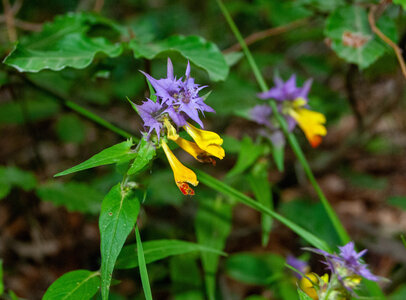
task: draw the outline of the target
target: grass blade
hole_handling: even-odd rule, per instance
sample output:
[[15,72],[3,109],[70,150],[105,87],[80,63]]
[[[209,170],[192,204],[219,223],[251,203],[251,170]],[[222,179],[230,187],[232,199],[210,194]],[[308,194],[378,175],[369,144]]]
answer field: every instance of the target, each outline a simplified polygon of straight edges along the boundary
[[152,300],[152,294],[150,286],[149,281],[146,265],[143,249],[138,227],[137,226],[135,230],[136,236],[137,250],[139,267],[142,284],[143,289],[146,300]]

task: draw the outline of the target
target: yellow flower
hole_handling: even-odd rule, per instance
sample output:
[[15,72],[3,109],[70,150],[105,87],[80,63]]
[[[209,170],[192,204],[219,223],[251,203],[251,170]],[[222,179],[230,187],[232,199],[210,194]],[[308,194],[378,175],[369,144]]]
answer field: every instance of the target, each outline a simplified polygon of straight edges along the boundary
[[217,133],[209,131],[202,130],[195,127],[189,123],[183,127],[187,132],[193,139],[196,143],[198,147],[211,155],[220,159],[223,159],[225,155],[225,151],[221,146],[223,142],[221,138]]
[[317,292],[314,286],[317,285],[319,280],[318,279],[317,275],[314,273],[307,273],[306,276],[301,278],[300,283],[299,285],[303,292],[304,292],[310,297],[314,300],[317,300],[318,298]]
[[[177,131],[168,118],[164,118],[163,122],[167,130],[167,138],[174,141],[183,149],[191,155],[198,161],[215,165],[215,161],[213,156],[222,159],[225,154],[224,150],[221,146],[223,141],[218,134],[209,131],[205,131],[197,128],[188,123],[183,127],[196,142],[195,143],[182,138],[178,135]],[[187,183],[197,186],[198,182],[195,173],[191,170],[182,165],[169,148],[165,141],[162,141],[161,143],[173,171],[176,183],[181,191],[185,195],[194,195],[194,192]]]
[[303,107],[307,103],[303,98],[298,98],[293,102],[293,106],[287,110],[287,114],[297,121],[298,124],[301,128],[305,134],[312,147],[316,147],[320,144],[322,140],[322,136],[326,136],[327,131],[324,125],[326,123],[326,119],[324,115],[318,112],[312,111]]
[[193,186],[197,186],[199,182],[198,182],[196,174],[191,170],[183,165],[176,157],[173,153],[168,146],[165,141],[162,141],[161,144],[173,172],[176,184],[184,195],[194,195],[194,190],[189,187],[188,183],[192,184]]

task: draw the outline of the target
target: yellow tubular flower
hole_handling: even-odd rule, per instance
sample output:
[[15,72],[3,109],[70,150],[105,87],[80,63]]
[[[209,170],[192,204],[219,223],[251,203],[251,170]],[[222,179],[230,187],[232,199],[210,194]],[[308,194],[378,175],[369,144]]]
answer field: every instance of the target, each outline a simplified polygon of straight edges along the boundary
[[192,184],[193,186],[197,186],[199,182],[197,181],[197,177],[195,173],[191,170],[183,165],[176,157],[172,152],[164,140],[161,144],[170,165],[174,174],[175,181],[177,185],[181,191],[184,195],[194,195],[194,190],[189,187],[188,183]]
[[223,159],[225,155],[225,151],[221,146],[223,142],[221,138],[217,133],[209,131],[202,130],[195,127],[189,123],[183,127],[187,132],[193,139],[196,143],[198,147],[211,155],[220,159]]
[[210,163],[214,165],[216,164],[216,162],[212,156],[207,152],[201,149],[196,143],[192,142],[191,142],[180,137],[177,138],[172,140],[177,143],[180,147],[191,155],[197,160],[200,162],[205,163]]
[[312,147],[316,147],[320,144],[322,140],[322,136],[326,136],[327,131],[324,125],[326,123],[326,119],[324,115],[318,112],[313,111],[303,108],[305,101],[301,98],[299,98],[293,102],[293,108],[288,110],[288,114],[294,119],[295,119],[305,134]]
[[318,300],[318,297],[316,289],[315,290],[314,285],[318,283],[318,277],[313,273],[308,273],[307,272],[306,277],[302,277],[300,281],[300,287],[302,290],[304,292],[310,297],[314,300]]

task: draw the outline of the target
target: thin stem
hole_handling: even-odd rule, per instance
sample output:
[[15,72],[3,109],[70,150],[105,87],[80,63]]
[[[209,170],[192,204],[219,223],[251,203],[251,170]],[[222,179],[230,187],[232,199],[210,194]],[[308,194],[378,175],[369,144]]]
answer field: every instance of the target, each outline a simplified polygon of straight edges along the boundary
[[108,129],[117,134],[125,138],[133,138],[137,143],[138,139],[133,137],[133,135],[122,129],[114,125],[95,114],[72,101],[68,100],[65,96],[59,93],[42,86],[31,80],[27,77],[21,74],[17,73],[24,81],[34,88],[52,96],[62,102],[65,106],[81,115],[103,127]]
[[[272,108],[273,114],[280,125],[292,148],[295,154],[302,166],[310,182],[315,190],[327,213],[342,243],[345,244],[349,242],[350,238],[348,234],[339,219],[337,215],[332,208],[317,182],[309,165],[293,133],[289,132],[286,122],[279,112],[275,101],[271,100],[269,103]],[[216,0],[233,33],[240,44],[243,51],[246,56],[261,89],[264,92],[268,91],[268,87],[249,49],[241,35],[236,25],[232,19],[227,9],[221,0]]]

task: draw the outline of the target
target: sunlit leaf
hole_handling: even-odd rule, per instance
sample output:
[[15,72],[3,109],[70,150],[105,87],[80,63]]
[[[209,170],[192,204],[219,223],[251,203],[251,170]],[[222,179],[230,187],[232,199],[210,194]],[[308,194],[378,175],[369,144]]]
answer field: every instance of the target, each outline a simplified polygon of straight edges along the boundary
[[[204,199],[204,201],[200,201],[195,223],[196,233],[197,239],[199,243],[208,247],[221,251],[224,249],[227,237],[230,233],[231,229],[232,205],[221,199],[218,199],[214,201],[208,201],[208,199]],[[219,253],[202,252],[201,255],[203,267],[205,274],[205,281],[207,296],[210,300],[215,300],[215,287],[216,277],[219,261]]]
[[229,68],[221,52],[215,44],[207,41],[203,38],[198,36],[172,36],[165,40],[152,43],[145,44],[136,39],[131,40],[129,44],[130,48],[133,50],[135,58],[143,58],[152,59],[159,55],[168,55],[167,52],[173,51],[178,52],[197,66],[207,71],[211,79],[215,81],[225,80],[229,72]]
[[[221,255],[225,255],[225,253],[213,248],[207,247],[207,246],[185,241],[177,240],[155,240],[151,241],[147,241],[143,243],[143,247],[145,260],[147,264],[152,262],[166,258],[170,256],[178,255],[198,251],[215,253]],[[121,252],[117,260],[116,265],[116,269],[126,269],[138,267],[138,262],[137,249],[135,243],[124,247]]]
[[15,49],[5,58],[4,63],[15,68],[21,72],[37,72],[44,69],[59,70],[69,67],[82,69],[91,64],[96,54],[101,53],[114,58],[122,53],[122,43],[113,43],[102,37],[90,37],[86,34],[93,24],[103,23],[104,26],[109,26],[108,22],[104,19],[95,15],[80,13],[74,14],[69,12],[69,14],[56,17],[53,22],[45,24],[41,32],[33,35],[16,45]]
[[70,211],[75,211],[92,214],[96,214],[100,211],[103,195],[92,187],[85,183],[71,181],[66,183],[58,182],[50,182],[38,187],[36,192],[39,198],[44,201],[49,201],[58,206],[63,205]]
[[128,140],[105,149],[100,152],[84,162],[76,166],[54,175],[56,177],[65,175],[95,167],[99,166],[128,161],[136,157],[137,153],[130,148],[133,146],[133,141],[130,139]]
[[96,294],[100,287],[100,276],[99,272],[94,272],[86,270],[76,270],[67,273],[58,278],[47,290],[42,300],[75,300],[79,299],[84,300],[90,299]]
[[122,188],[120,183],[113,187],[103,200],[99,221],[99,226],[101,238],[100,244],[102,261],[101,262],[101,283],[103,299],[107,299],[109,291],[110,283],[112,278],[112,274],[116,260],[124,244],[127,237],[133,228],[137,219],[140,207],[139,197],[135,191]]
[[[384,54],[387,48],[383,41],[377,36],[371,30],[366,9],[359,6],[348,6],[337,9],[327,18],[325,30],[326,36],[331,39],[331,47],[339,56],[349,62],[358,64],[361,69],[366,68]],[[377,25],[383,33],[396,42],[397,38],[396,27],[394,21],[386,16],[383,16],[378,20]]]
[[139,173],[145,169],[145,168],[151,161],[155,156],[156,154],[156,150],[154,145],[150,142],[143,138],[138,145],[136,150],[137,154],[130,168],[126,174],[131,175]]

